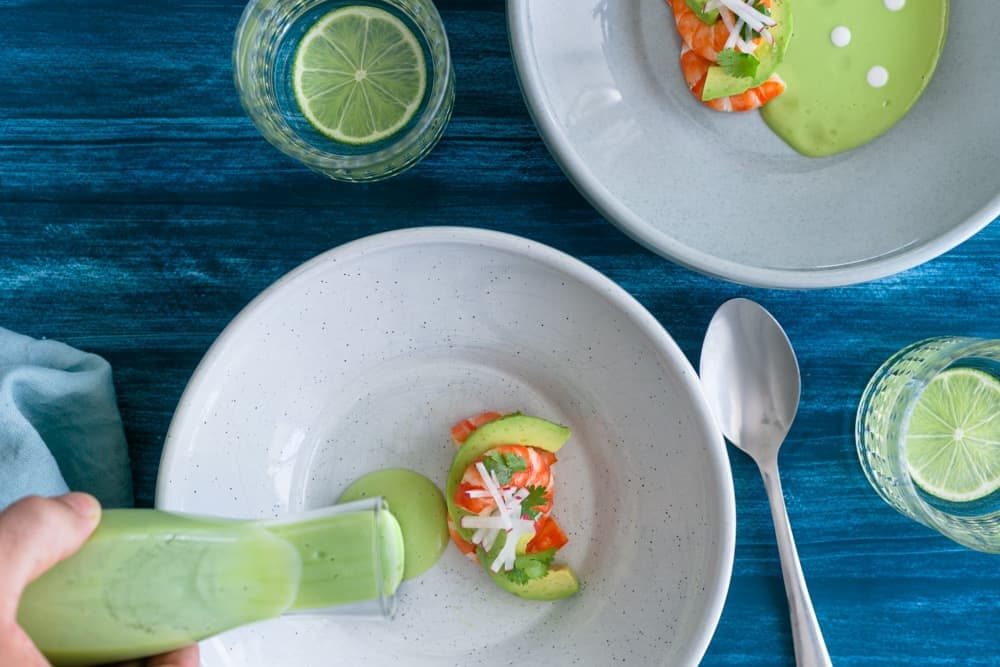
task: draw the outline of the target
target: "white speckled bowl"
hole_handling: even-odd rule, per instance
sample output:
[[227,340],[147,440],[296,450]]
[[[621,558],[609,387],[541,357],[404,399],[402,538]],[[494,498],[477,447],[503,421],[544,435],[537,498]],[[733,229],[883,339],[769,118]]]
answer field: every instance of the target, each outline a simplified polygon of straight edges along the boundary
[[322,666],[333,664],[379,666],[633,664],[696,664],[714,632],[729,583],[734,547],[734,497],[725,450],[688,361],[656,320],[623,290],[589,267],[546,246],[505,234],[462,228],[424,228],[369,237],[325,253],[282,278],[247,307],[212,346],[185,391],[166,440],[156,495],[159,508],[229,516],[267,516],[330,504],[355,477],[383,466],[410,467],[442,483],[453,452],[448,431],[453,421],[485,409],[520,410],[566,423],[575,431],[557,463],[557,515],[572,539],[564,554],[584,583],[579,597],[557,603],[526,602],[501,591],[451,546],[437,567],[401,588],[397,617],[388,624],[295,616],[231,632],[203,644],[203,665]]
[[691,268],[734,281],[761,286],[805,288],[833,286],[875,279],[918,265],[964,241],[1000,214],[1000,87],[1000,52],[993,43],[1000,29],[1000,3],[972,0],[952,1],[949,38],[933,81],[907,117],[880,139],[853,151],[821,160],[799,156],[767,128],[758,114],[720,114],[703,108],[688,92],[678,67],[680,43],[664,0],[613,2],[609,0],[507,0],[510,35],[521,86],[542,137],[571,180],[605,217],[652,250]]

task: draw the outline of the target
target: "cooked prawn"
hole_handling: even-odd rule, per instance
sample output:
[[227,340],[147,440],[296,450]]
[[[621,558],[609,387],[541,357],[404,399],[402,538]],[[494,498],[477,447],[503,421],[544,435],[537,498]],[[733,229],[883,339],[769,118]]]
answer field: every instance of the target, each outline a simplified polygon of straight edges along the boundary
[[[726,8],[720,9],[720,19],[710,25],[703,22],[688,5],[686,0],[666,0],[670,5],[674,15],[677,29],[685,44],[698,55],[712,62],[717,62],[719,52],[725,49],[730,38],[731,28],[735,21],[733,16]],[[758,35],[749,43],[755,46],[761,43],[762,38]],[[763,4],[770,9],[773,0],[763,0]],[[737,26],[737,31],[742,24],[741,20]]]
[[502,417],[503,413],[492,411],[487,411],[456,423],[451,429],[451,436],[456,447],[460,447],[465,441],[478,427]]
[[730,34],[729,30],[721,20],[709,25],[700,20],[687,4],[686,0],[667,0],[673,12],[678,32],[686,45],[698,55],[712,62],[717,60],[719,52],[723,50]]
[[713,64],[685,44],[681,49],[680,63],[683,74],[689,88],[694,96],[705,105],[718,111],[731,112],[749,111],[760,107],[784,92],[786,85],[778,75],[774,74],[758,86],[736,95],[706,101],[701,99],[709,68]]
[[[551,510],[553,494],[553,478],[551,466],[555,461],[555,454],[532,447],[520,445],[503,445],[490,451],[519,456],[525,461],[526,470],[514,472],[509,483],[502,488],[525,488],[537,485],[546,489],[546,505],[535,508],[540,511],[540,516],[545,516]],[[477,492],[485,490],[486,486],[474,462],[466,470],[460,482],[454,498],[455,504],[477,515],[488,509],[496,508],[496,504],[490,496],[479,497]]]

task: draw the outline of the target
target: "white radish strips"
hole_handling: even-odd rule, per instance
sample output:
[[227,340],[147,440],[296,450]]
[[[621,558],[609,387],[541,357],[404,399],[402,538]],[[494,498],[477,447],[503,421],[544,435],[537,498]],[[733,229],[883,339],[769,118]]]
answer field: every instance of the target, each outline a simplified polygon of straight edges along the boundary
[[493,478],[490,473],[486,470],[485,466],[480,460],[476,465],[477,470],[480,474],[487,489],[490,493],[493,500],[496,504],[504,523],[504,528],[509,530],[512,527],[509,516],[504,512],[505,504],[501,496],[499,486],[495,483]]
[[735,24],[734,29],[730,30],[729,36],[725,44],[724,49],[732,49],[737,43],[737,41],[742,41],[740,38],[740,32],[745,24],[744,19],[739,18]]
[[734,31],[734,25],[732,13],[724,7],[720,9],[720,16],[725,26],[731,35]]
[[765,26],[773,26],[777,24],[772,18],[762,13],[749,4],[738,0],[719,0],[721,4],[728,8],[735,14],[741,18],[757,32],[761,32]]
[[463,528],[478,529],[492,529],[494,530],[505,529],[503,518],[500,516],[489,516],[485,517],[479,516],[468,515],[461,518],[461,524]]

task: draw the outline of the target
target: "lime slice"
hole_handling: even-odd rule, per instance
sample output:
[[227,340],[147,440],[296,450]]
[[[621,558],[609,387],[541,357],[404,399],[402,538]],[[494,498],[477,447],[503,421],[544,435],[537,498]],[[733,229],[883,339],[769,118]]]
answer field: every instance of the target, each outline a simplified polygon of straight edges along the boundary
[[930,382],[921,395],[911,417],[906,437],[906,456],[911,478],[923,489],[936,497],[953,502],[967,502],[987,496],[1000,488],[1000,380],[984,372],[967,368],[956,368],[943,371]]
[[399,19],[382,9],[359,5],[340,8],[325,15],[310,28],[298,46],[294,62],[293,85],[296,100],[303,114],[319,132],[336,141],[354,145],[369,144],[389,137],[405,126],[416,112],[424,96],[427,78],[423,51],[412,31]]

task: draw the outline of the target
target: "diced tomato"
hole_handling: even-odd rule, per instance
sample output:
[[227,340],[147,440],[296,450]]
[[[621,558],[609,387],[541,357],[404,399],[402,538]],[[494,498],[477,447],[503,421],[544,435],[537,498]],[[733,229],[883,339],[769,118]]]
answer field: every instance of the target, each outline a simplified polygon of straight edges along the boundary
[[556,521],[552,516],[546,516],[537,523],[536,528],[536,534],[526,546],[527,553],[535,553],[551,549],[559,549],[568,543],[568,538]]
[[465,419],[455,424],[451,429],[451,436],[456,446],[460,447],[471,434],[480,426],[500,418],[504,414],[494,411],[486,411],[468,419]]

